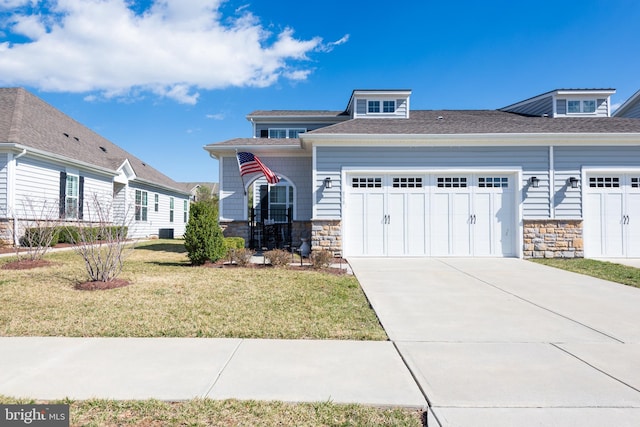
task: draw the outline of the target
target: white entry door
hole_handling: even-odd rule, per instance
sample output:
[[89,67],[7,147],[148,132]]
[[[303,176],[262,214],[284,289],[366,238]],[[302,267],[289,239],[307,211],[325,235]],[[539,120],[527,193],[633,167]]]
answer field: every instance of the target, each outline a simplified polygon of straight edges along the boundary
[[584,210],[585,254],[590,257],[640,257],[640,173],[635,175],[627,174],[600,174],[589,175],[584,190]]
[[377,176],[349,176],[344,209],[345,255],[356,256],[512,256],[516,254],[515,245],[516,229],[514,175],[484,174],[448,175],[427,173],[408,176],[393,174],[381,174]]

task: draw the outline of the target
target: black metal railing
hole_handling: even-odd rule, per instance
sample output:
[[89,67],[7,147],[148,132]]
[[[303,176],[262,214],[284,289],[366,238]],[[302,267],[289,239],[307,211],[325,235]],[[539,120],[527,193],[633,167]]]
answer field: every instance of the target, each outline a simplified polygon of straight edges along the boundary
[[272,208],[267,212],[263,210],[251,208],[249,222],[249,248],[256,250],[286,249],[290,250],[292,243],[292,207],[287,208]]

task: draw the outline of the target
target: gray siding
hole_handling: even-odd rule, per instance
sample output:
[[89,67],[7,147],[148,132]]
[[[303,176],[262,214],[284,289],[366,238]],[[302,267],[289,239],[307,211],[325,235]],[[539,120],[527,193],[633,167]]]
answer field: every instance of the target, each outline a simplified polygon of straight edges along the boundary
[[556,218],[582,218],[581,201],[581,189],[571,189],[567,182],[571,176],[581,179],[582,168],[587,167],[610,168],[640,168],[640,147],[555,147],[555,180],[554,184],[555,196]]
[[[312,161],[310,157],[275,157],[259,156],[262,162],[279,176],[287,178],[296,188],[296,196],[295,205],[296,215],[293,219],[302,221],[311,219],[312,209]],[[220,166],[223,173],[220,192],[222,207],[221,217],[228,220],[240,220],[245,217],[247,209],[236,157],[222,157]]]
[[7,186],[8,176],[8,153],[0,153],[0,218],[7,217],[7,198],[8,190]]
[[640,99],[638,99],[638,101],[630,108],[623,114],[617,117],[632,118],[640,118]]
[[[523,213],[525,218],[549,218],[549,177],[548,170],[549,160],[547,147],[511,147],[507,148],[495,147],[462,147],[454,149],[443,147],[417,147],[411,148],[377,147],[366,148],[354,147],[317,147],[317,181],[314,185],[316,205],[316,215],[317,219],[328,218],[338,218],[341,214],[341,196],[342,192],[341,173],[344,168],[380,169],[391,168],[422,168],[426,170],[448,168],[522,168],[523,172]],[[540,178],[540,187],[536,189],[531,188],[526,184],[531,176]],[[325,177],[331,177],[333,185],[331,189],[323,189],[323,181]]]
[[553,114],[553,100],[552,96],[547,96],[547,97],[520,105],[514,108],[503,110],[506,111],[516,113],[529,116],[542,116],[546,113],[550,118]]
[[356,108],[356,115],[366,115],[367,111],[367,101],[364,99],[357,99]]

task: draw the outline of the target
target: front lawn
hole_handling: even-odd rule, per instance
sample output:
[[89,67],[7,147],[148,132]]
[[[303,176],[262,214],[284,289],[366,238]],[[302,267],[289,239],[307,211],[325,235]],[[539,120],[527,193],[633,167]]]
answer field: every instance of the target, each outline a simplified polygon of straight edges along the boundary
[[550,258],[552,259],[531,259],[531,261],[550,266],[606,280],[640,288],[640,269],[610,262],[582,258],[568,259]]
[[[131,286],[103,291],[81,291],[75,289],[75,285],[86,280],[82,259],[72,251],[52,253],[46,257],[53,265],[29,270],[0,270],[0,336],[142,337],[225,337],[250,338],[386,340],[386,336],[355,278],[347,275],[335,275],[314,271],[300,271],[267,267],[253,268],[227,268],[193,267],[189,265],[182,240],[157,240],[140,244],[129,258],[120,277],[131,282]],[[0,257],[0,266],[11,259]]]
[[[100,400],[47,402],[51,404],[70,404],[70,424],[74,426],[94,426],[98,427],[125,426],[276,426],[283,427],[316,426],[421,426],[422,411],[399,408],[375,408],[362,405],[340,405],[327,402],[291,404],[280,402],[266,402],[227,400],[220,401],[198,399],[184,402],[164,402],[155,400],[141,401],[116,401]],[[0,403],[26,404],[35,403],[28,400],[17,400],[0,396]]]

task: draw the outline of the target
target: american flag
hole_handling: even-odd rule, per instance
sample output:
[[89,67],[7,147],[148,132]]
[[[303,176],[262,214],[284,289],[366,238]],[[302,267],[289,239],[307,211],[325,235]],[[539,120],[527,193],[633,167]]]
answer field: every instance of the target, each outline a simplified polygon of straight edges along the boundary
[[263,173],[269,184],[277,184],[280,180],[278,176],[260,161],[258,157],[248,152],[238,152],[237,156],[241,177],[248,174]]

